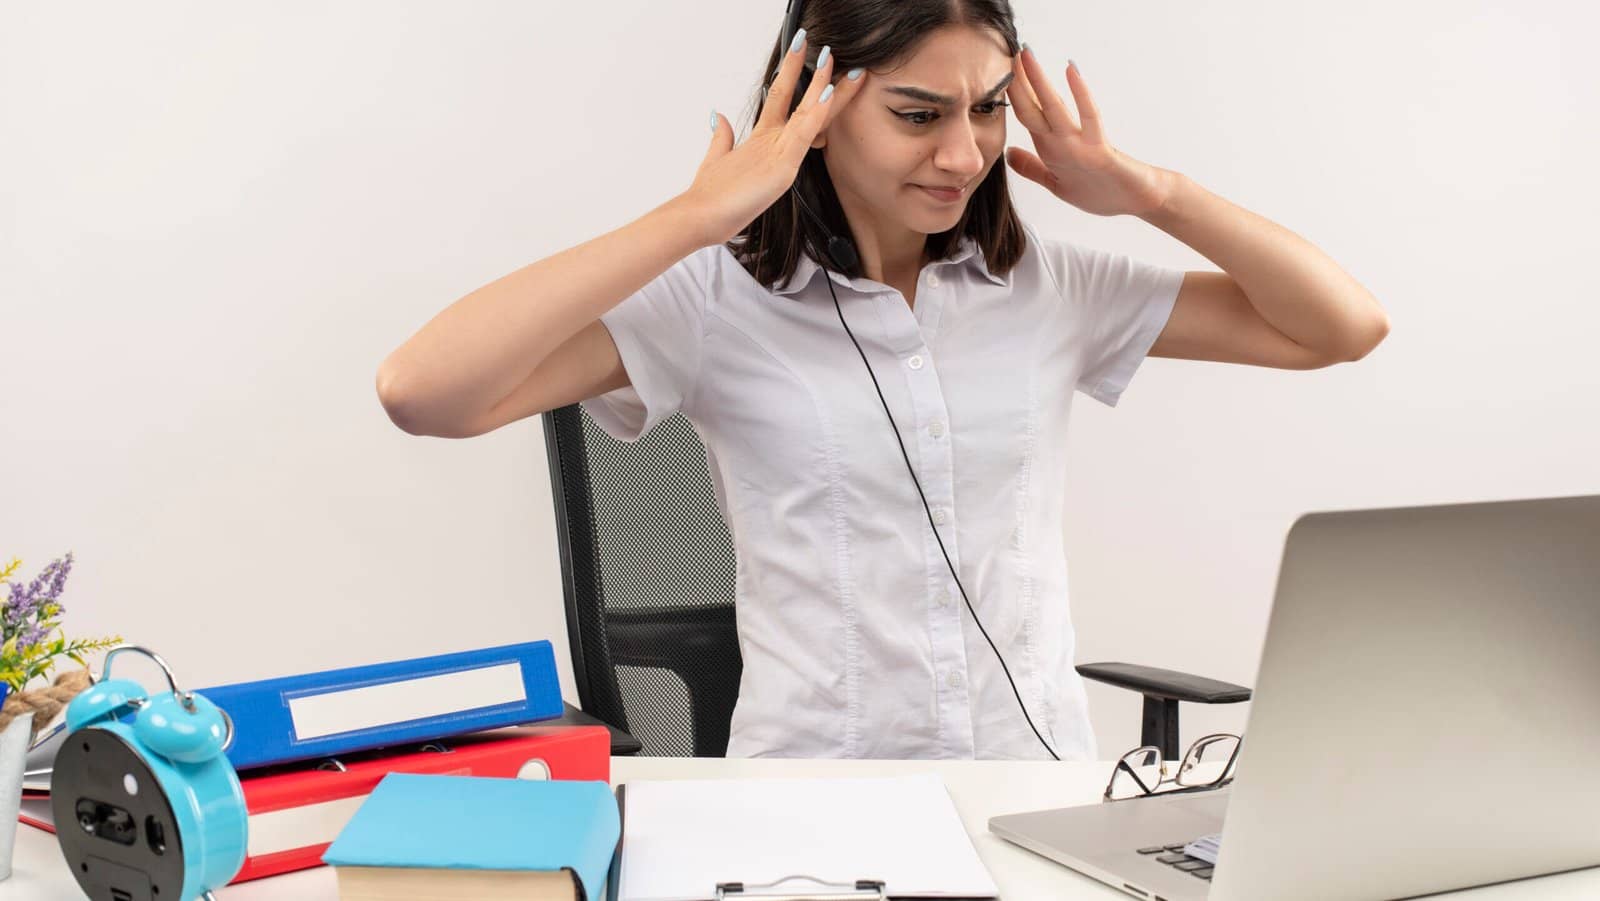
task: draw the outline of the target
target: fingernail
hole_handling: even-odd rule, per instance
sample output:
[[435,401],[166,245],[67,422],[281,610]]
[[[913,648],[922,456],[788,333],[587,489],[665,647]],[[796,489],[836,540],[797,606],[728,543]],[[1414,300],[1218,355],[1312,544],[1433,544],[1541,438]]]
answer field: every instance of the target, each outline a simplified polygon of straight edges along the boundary
[[821,52],[819,54],[816,64],[816,68],[820,69],[827,61],[831,54],[831,45],[825,45]]
[[1019,54],[1024,53],[1028,50],[1029,46],[1027,42],[1023,42]]
[[806,32],[805,28],[801,28],[797,32],[794,37],[789,48],[789,52],[792,53],[798,50],[803,42]]
[[854,68],[847,73],[847,78],[853,81],[858,79],[863,74],[864,70],[863,68]]
[[715,110],[713,109],[710,116],[710,128],[713,133],[716,132],[718,124],[718,116]]
[[834,89],[834,85],[830,83],[824,88],[819,97],[818,102],[819,104],[826,103],[833,93]]

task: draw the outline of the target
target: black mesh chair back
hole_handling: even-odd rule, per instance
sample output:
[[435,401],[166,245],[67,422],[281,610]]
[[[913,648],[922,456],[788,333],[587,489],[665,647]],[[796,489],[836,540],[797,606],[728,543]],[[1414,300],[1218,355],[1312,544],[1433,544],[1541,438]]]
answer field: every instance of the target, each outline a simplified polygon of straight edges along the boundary
[[562,569],[571,656],[582,710],[635,736],[649,756],[725,756],[742,665],[734,619],[735,555],[729,533],[717,507],[704,446],[689,421],[679,413],[659,423],[638,442],[619,442],[604,432],[578,403],[543,414]]

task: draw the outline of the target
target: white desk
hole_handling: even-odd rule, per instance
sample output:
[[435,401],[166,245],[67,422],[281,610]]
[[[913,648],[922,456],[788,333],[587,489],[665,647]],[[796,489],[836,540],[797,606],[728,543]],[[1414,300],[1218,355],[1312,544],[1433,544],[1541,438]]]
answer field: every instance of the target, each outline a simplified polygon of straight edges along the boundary
[[[898,761],[648,758],[617,757],[612,760],[612,785],[631,779],[828,776],[832,777],[873,776],[932,770],[942,775],[982,859],[1008,901],[1039,899],[1119,899],[1125,901],[1129,896],[989,834],[986,820],[995,814],[1097,802],[1112,763],[979,761]],[[12,880],[0,883],[0,898],[22,901],[79,901],[83,897],[61,857],[53,836],[26,826],[19,826]],[[1435,896],[1463,901],[1565,901],[1600,898],[1600,867]],[[219,901],[271,901],[276,898],[303,901],[337,901],[333,870],[323,867],[245,883],[217,891]]]

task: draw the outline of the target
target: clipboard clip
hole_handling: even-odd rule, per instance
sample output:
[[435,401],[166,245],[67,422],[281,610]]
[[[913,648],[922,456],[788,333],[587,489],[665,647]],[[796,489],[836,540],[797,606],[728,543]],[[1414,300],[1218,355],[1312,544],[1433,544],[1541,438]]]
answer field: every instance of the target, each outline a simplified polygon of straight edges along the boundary
[[[758,898],[762,901],[868,901],[887,901],[886,886],[884,880],[857,880],[853,883],[831,883],[808,875],[796,874],[765,883],[723,882],[716,883],[715,901],[726,901],[730,898]],[[747,890],[773,888],[794,880],[804,880],[829,889],[825,891],[775,894],[766,892],[751,892]]]

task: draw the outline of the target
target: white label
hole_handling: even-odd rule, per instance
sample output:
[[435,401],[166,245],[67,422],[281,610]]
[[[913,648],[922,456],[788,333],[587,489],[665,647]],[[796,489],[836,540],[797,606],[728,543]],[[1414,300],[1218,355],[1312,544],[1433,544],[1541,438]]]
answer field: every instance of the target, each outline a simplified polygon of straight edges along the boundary
[[301,741],[414,720],[452,714],[464,710],[526,701],[520,663],[514,662],[481,668],[295,698],[289,702],[293,729],[297,740]]

